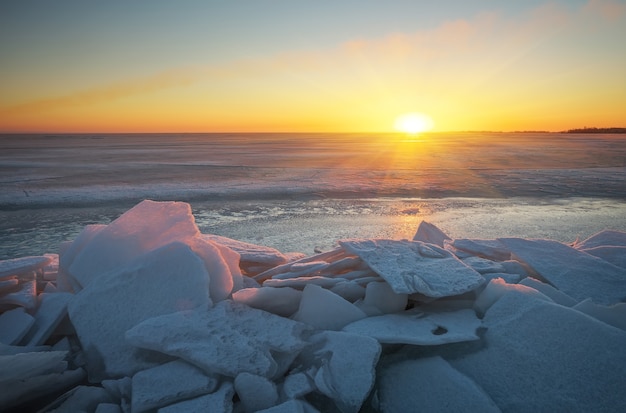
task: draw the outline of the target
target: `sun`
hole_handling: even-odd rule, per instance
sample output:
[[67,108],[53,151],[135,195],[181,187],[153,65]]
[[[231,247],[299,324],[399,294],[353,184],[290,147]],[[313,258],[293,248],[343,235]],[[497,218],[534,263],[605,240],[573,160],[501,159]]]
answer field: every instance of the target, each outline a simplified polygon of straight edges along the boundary
[[394,128],[399,131],[409,134],[415,134],[429,131],[434,127],[434,123],[433,119],[429,116],[423,113],[407,113],[397,117],[394,123]]

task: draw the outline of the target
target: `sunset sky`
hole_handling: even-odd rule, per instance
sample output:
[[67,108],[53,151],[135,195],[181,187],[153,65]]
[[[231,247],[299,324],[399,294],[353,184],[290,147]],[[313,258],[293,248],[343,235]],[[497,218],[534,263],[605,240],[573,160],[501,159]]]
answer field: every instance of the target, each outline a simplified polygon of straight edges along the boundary
[[603,0],[511,1],[480,0],[396,1],[349,0],[145,1],[41,1],[24,0],[0,3],[0,132],[391,132],[398,116],[410,112],[424,113],[434,120],[434,131],[465,130],[560,130],[588,126],[626,126],[626,1]]

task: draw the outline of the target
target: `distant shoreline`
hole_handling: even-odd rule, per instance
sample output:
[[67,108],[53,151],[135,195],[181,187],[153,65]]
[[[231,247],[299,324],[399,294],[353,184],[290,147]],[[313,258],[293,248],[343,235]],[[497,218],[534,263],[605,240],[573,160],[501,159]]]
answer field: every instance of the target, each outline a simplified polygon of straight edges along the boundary
[[[407,134],[402,132],[380,131],[331,132],[325,131],[316,131],[312,132],[300,131],[263,131],[259,132],[239,131],[219,131],[197,132],[176,131],[174,132],[126,132],[122,131],[112,132],[77,131],[60,132],[40,131],[0,131],[0,137],[27,136],[33,136],[49,138],[65,138],[69,136],[74,136],[91,137],[95,139],[99,139],[108,136],[126,135],[151,137],[160,136],[169,137],[178,135],[182,136],[205,135],[265,135],[270,136],[295,135],[309,135],[313,136],[317,135],[322,136],[330,134],[335,135],[371,135],[394,136],[402,136]],[[514,130],[510,131],[498,130],[453,130],[431,131],[421,133],[418,135],[443,134],[450,134],[454,133],[469,134],[485,133],[496,134],[576,134],[584,133],[599,134],[626,134],[626,127],[584,127],[558,131],[540,130]]]
[[593,127],[588,128],[583,128],[571,129],[564,132],[567,133],[587,133],[608,134],[626,134],[626,128],[620,127],[601,128]]

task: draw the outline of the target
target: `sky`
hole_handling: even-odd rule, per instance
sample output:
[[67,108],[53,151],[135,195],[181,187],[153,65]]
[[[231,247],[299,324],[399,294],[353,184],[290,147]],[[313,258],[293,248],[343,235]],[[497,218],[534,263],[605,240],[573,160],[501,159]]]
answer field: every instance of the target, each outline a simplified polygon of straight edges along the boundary
[[245,0],[167,1],[24,0],[0,2],[0,132],[392,132],[399,115],[421,112],[432,119],[435,131],[472,130],[564,130],[572,128],[626,126],[626,0],[514,1],[482,0],[395,1],[351,0]]

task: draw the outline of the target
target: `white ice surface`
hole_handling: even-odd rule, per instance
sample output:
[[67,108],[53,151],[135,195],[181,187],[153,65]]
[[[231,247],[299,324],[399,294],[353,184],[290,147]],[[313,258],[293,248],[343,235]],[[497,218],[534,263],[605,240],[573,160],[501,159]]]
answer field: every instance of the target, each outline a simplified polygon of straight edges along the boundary
[[451,239],[450,237],[437,227],[434,225],[425,221],[421,221],[415,234],[413,238],[414,241],[420,241],[426,243],[434,244],[440,247],[444,248],[444,242]]
[[499,413],[500,410],[487,393],[471,379],[452,367],[449,363],[439,356],[399,362],[385,368],[380,374],[378,396],[379,401],[378,408],[381,413],[391,413],[412,411],[417,407],[420,411],[432,413],[463,412],[474,412]]
[[70,274],[84,287],[100,275],[129,263],[141,255],[176,241],[184,242],[191,238],[199,235],[189,204],[180,202],[155,202],[147,200],[138,204],[111,223],[97,232],[77,254],[69,268]]
[[157,413],[178,413],[201,412],[216,412],[230,413],[233,409],[233,405],[234,389],[232,383],[228,382],[223,382],[220,388],[216,391],[212,393],[192,399],[169,405],[169,406],[158,409]]
[[437,345],[449,343],[478,340],[477,329],[482,325],[473,310],[464,309],[455,311],[428,314],[413,310],[401,313],[389,314],[367,318],[349,324],[342,329],[346,332],[371,337],[383,343],[422,345]]
[[14,275],[26,274],[44,267],[51,262],[51,258],[44,256],[31,256],[29,257],[24,257],[5,260],[0,260],[0,279]]
[[146,319],[128,331],[126,335],[127,342],[135,346],[153,350],[181,358],[201,368],[208,373],[221,374],[233,378],[243,371],[268,377],[273,376],[278,369],[278,364],[273,355],[283,353],[297,353],[306,345],[301,336],[306,329],[304,324],[226,300],[219,303],[212,309],[181,312]]
[[212,377],[190,364],[180,360],[176,360],[171,362],[138,372],[132,377],[132,412],[137,413],[154,410],[180,401],[213,392],[217,388],[219,381],[217,377]]
[[466,354],[450,360],[452,365],[471,378],[489,394],[502,411],[513,412],[544,411],[607,411],[616,412],[626,405],[626,394],[623,390],[623,367],[626,363],[626,354],[624,347],[626,332],[605,324],[574,310],[512,290],[501,298],[488,310],[483,322],[486,327],[485,337],[486,347],[479,351]]
[[516,291],[525,294],[531,295],[543,300],[552,301],[549,297],[534,289],[526,285],[518,284],[509,284],[499,277],[490,281],[484,289],[480,293],[476,299],[474,304],[474,308],[479,315],[484,315],[491,306],[506,294],[512,291]]
[[358,412],[373,386],[375,379],[375,368],[381,353],[381,346],[376,340],[368,337],[344,332],[326,331],[314,336],[311,340],[313,347],[313,356],[320,366],[315,377],[315,383],[319,391],[334,400],[341,413],[354,413]]
[[35,319],[22,308],[19,307],[0,314],[0,343],[10,345],[14,345],[18,344],[31,328],[35,321]]
[[479,286],[484,282],[484,278],[477,272],[463,263],[449,252],[432,244],[426,244],[420,241],[372,240],[345,240],[339,242],[342,247],[351,253],[357,255],[387,282],[396,293],[413,293],[417,292],[432,297],[442,297],[456,295],[471,291]]
[[279,397],[277,388],[274,382],[264,377],[245,372],[241,372],[235,377],[234,386],[235,390],[241,401],[243,408],[246,413],[252,413],[278,405]]
[[304,288],[298,310],[294,315],[292,319],[305,323],[318,329],[331,330],[339,330],[346,325],[357,320],[364,319],[367,315],[354,305],[340,296],[328,290],[316,285],[310,284]]
[[364,304],[373,306],[380,310],[383,313],[394,313],[404,311],[408,302],[408,294],[399,294],[394,292],[387,282],[369,282],[366,287],[366,291],[364,299]]
[[560,242],[548,240],[530,240],[515,238],[501,238],[500,240],[512,253],[529,266],[543,278],[565,293],[578,300],[590,298],[600,304],[612,304],[626,299],[626,269],[618,267],[599,258],[573,248]]
[[112,378],[131,375],[140,370],[154,364],[124,340],[124,336],[127,330],[148,318],[183,310],[188,310],[201,306],[205,308],[211,304],[208,287],[209,279],[203,262],[185,244],[173,243],[138,258],[134,262],[96,278],[72,300],[68,307],[70,318],[75,328],[83,348],[87,350],[87,369],[91,380],[99,381],[105,378]]
[[245,304],[251,307],[267,311],[271,313],[285,317],[289,317],[297,311],[299,307],[302,295],[302,291],[287,287],[280,288],[268,287],[262,287],[258,288],[246,288],[235,292],[232,296],[233,301]]
[[39,305],[35,314],[35,321],[31,330],[24,339],[25,344],[29,346],[36,346],[44,344],[62,320],[67,314],[67,306],[73,297],[73,295],[68,293],[43,293],[38,296]]

